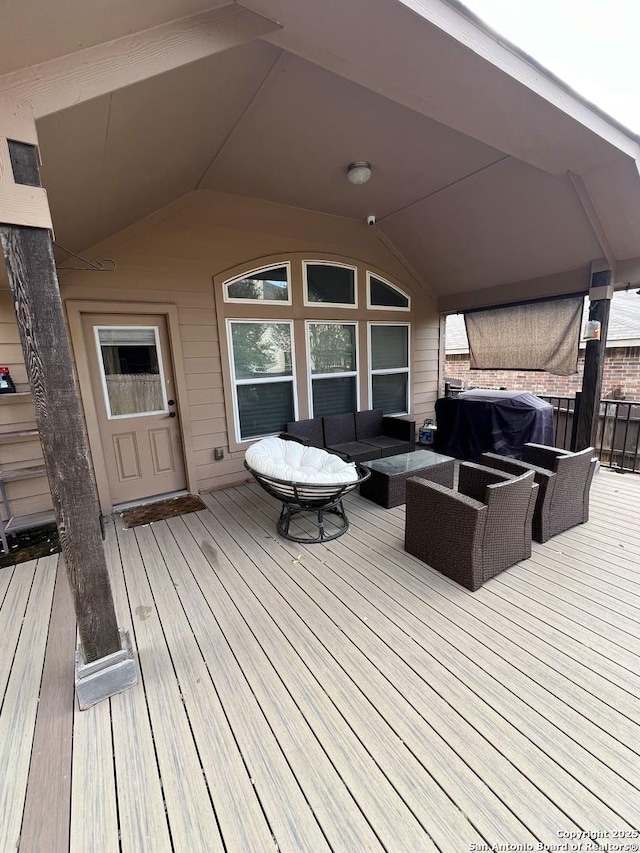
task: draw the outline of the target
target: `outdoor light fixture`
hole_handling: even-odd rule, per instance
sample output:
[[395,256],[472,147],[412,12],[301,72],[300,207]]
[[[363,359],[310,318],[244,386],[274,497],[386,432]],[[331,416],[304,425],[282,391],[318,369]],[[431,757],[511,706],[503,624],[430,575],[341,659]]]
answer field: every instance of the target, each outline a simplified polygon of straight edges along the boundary
[[372,171],[371,166],[367,161],[355,161],[347,166],[347,175],[350,182],[356,185],[360,185],[365,183],[370,179]]

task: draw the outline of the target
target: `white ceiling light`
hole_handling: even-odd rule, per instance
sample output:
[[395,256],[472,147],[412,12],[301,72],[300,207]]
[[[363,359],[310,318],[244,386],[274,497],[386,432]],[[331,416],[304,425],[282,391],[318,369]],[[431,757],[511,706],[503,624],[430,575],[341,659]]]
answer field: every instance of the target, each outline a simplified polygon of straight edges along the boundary
[[347,166],[347,175],[350,182],[356,185],[360,185],[365,183],[370,179],[372,171],[370,164],[365,161],[356,161]]

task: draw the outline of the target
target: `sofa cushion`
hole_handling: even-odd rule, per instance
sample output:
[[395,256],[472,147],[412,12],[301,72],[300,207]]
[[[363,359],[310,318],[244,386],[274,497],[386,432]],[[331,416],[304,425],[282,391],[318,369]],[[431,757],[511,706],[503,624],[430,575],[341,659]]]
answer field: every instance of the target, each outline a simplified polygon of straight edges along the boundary
[[325,446],[330,447],[356,441],[355,420],[354,413],[349,413],[337,415],[327,416],[323,417],[324,427],[324,432]]
[[415,447],[413,443],[384,435],[380,435],[363,440],[368,444],[379,449],[383,457],[405,453],[413,451]]
[[309,419],[286,423],[287,433],[309,446],[320,448],[324,448],[324,439],[322,418]]
[[354,441],[333,445],[326,449],[332,453],[336,454],[351,462],[364,462],[381,457],[381,450],[368,443]]
[[360,411],[355,413],[355,419],[356,437],[358,441],[367,441],[371,438],[383,436],[384,432],[383,427],[383,411],[379,409]]
[[250,468],[266,476],[291,482],[326,484],[337,484],[355,482],[358,478],[358,473],[353,463],[347,462],[335,455],[318,448],[310,447],[291,441],[285,441],[276,437],[270,437],[254,443],[246,450],[245,459]]

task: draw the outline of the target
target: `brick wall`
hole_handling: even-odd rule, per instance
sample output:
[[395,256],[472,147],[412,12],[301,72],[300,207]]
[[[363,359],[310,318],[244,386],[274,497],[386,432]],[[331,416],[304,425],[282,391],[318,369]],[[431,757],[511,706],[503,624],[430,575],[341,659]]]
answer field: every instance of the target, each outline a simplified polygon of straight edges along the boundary
[[[467,381],[469,387],[485,387],[494,388],[505,387],[511,390],[526,391],[537,395],[574,396],[575,392],[581,390],[584,361],[583,355],[579,356],[578,373],[568,376],[557,376],[543,372],[470,370],[468,353],[446,355],[445,378]],[[603,399],[623,399],[640,401],[640,347],[614,348],[607,350],[603,376],[602,395]]]

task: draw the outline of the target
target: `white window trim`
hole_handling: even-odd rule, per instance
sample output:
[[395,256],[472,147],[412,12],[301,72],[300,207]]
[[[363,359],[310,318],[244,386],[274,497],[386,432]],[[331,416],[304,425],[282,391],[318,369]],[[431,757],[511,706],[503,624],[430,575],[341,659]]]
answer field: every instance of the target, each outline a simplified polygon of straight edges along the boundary
[[[168,412],[168,402],[162,352],[160,344],[159,328],[155,325],[102,325],[94,327],[94,335],[106,414],[108,420],[118,420],[159,415]],[[154,334],[159,373],[164,408],[158,410],[118,415],[112,415],[103,360],[99,332],[103,330],[135,330],[133,329],[144,330],[153,329]]]
[[[349,309],[358,309],[358,271],[356,266],[348,264],[319,259],[317,260],[302,260],[303,278],[303,303],[305,307],[320,309],[330,308]],[[354,303],[343,303],[315,302],[309,300],[307,270],[308,265],[313,265],[333,267],[337,267],[351,270],[354,275]]]
[[[287,261],[280,262],[249,270],[222,283],[223,295],[223,301],[227,303],[277,306],[292,306],[292,298],[291,263],[288,259]],[[228,286],[234,283],[252,277],[253,275],[281,268],[286,266],[287,272],[287,300],[270,300],[239,298],[230,297],[228,294]]]
[[[411,296],[400,288],[381,276],[368,270],[366,272],[366,288],[367,310],[373,310],[405,312],[411,312]],[[375,305],[371,303],[371,278],[375,278],[408,300],[407,307]]]
[[[293,320],[289,319],[266,319],[262,318],[252,319],[226,318],[226,325],[227,343],[231,380],[235,436],[237,444],[248,444],[275,434],[269,433],[249,438],[241,438],[240,430],[239,408],[237,394],[238,385],[261,384],[272,384],[276,382],[293,382],[294,421],[299,419],[299,411],[296,374],[295,342]],[[275,324],[288,325],[290,329],[292,372],[291,376],[281,376],[241,379],[237,379],[235,371],[234,353],[233,349],[232,324]]]
[[[367,323],[368,375],[368,389],[370,406],[373,408],[373,375],[387,375],[404,373],[407,374],[407,410],[403,412],[396,412],[392,414],[400,416],[408,414],[411,410],[411,374],[410,370],[411,358],[411,322],[379,321],[372,321]],[[403,326],[407,328],[407,368],[394,368],[378,369],[374,370],[372,366],[373,357],[372,348],[372,337],[371,330],[373,326]]]
[[[307,382],[310,417],[314,417],[313,404],[313,390],[312,383],[314,379],[329,379],[351,377],[356,377],[356,410],[360,410],[360,392],[359,369],[360,364],[359,341],[359,323],[355,320],[305,320],[305,340],[307,371]],[[355,327],[355,349],[356,371],[336,373],[312,373],[311,362],[310,327],[314,325],[338,325],[342,326],[350,325]]]

